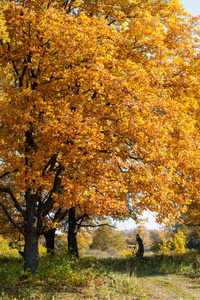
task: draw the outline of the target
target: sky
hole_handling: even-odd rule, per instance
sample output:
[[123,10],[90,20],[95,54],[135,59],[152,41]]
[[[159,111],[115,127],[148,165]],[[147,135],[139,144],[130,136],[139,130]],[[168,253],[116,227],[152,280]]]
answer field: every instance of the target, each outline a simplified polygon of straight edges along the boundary
[[[182,3],[184,8],[186,9],[186,11],[194,16],[200,15],[200,0],[180,0],[180,3]],[[149,212],[145,212],[143,216],[144,218],[148,218],[148,221],[141,223],[148,229],[161,229],[161,227],[155,222],[155,218],[153,214]],[[131,229],[135,229],[137,226],[133,220],[127,220],[129,221],[125,221],[117,222],[117,225],[118,229],[122,230]]]
[[140,225],[144,225],[145,227],[146,228],[150,230],[153,229],[162,229],[162,227],[158,225],[155,221],[155,217],[154,217],[153,213],[146,211],[143,215],[144,222],[141,222],[141,224],[136,224],[134,220],[130,219],[131,220],[117,222],[117,229],[122,230],[129,230],[134,229]]
[[180,0],[180,3],[182,3],[187,12],[188,12],[194,16],[199,15],[200,15],[200,0]]

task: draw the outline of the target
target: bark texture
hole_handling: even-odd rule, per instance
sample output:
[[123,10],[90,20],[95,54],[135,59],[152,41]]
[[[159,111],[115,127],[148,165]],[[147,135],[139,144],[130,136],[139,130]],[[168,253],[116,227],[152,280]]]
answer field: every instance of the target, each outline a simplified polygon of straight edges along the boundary
[[32,273],[37,273],[38,271],[39,260],[38,249],[38,244],[39,236],[37,232],[32,227],[32,230],[27,232],[25,232],[25,237],[24,254],[24,258],[25,262],[24,266],[25,270],[29,271]]
[[25,226],[24,235],[25,241],[24,250],[25,270],[27,270],[31,272],[32,273],[37,273],[38,271],[39,258],[38,251],[38,244],[40,233],[42,227],[42,223],[40,219],[37,217],[36,206],[37,202],[37,198],[36,194],[33,194],[32,190],[28,189],[26,193],[26,207]]
[[69,221],[68,228],[68,253],[77,257],[77,258],[79,257],[77,241],[77,236],[76,223],[76,219],[75,208],[73,207],[69,209],[69,218],[68,223]]
[[136,240],[138,244],[139,247],[137,252],[136,255],[138,258],[143,258],[144,250],[143,241],[140,237],[138,233],[136,236]]
[[55,233],[56,229],[50,229],[44,233],[44,235],[46,242],[47,252],[48,254],[52,254],[52,255],[54,254],[55,242]]

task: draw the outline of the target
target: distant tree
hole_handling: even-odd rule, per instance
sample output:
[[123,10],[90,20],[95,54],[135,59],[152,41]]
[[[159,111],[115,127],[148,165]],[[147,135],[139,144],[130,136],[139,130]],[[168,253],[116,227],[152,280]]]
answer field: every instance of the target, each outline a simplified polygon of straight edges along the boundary
[[200,227],[198,226],[192,225],[188,225],[190,224],[183,222],[185,221],[184,218],[182,223],[176,223],[173,227],[173,232],[172,230],[173,235],[179,231],[177,230],[181,230],[184,234],[186,236],[187,244],[187,248],[190,249],[198,249],[200,246]]
[[78,248],[81,250],[85,250],[90,248],[90,246],[92,243],[92,235],[85,231],[79,231],[77,235]]
[[126,248],[126,245],[124,236],[122,231],[116,230],[114,232],[114,249],[117,250],[122,250]]
[[162,238],[165,238],[165,231],[159,230],[150,230],[150,238],[152,242],[160,241]]
[[125,240],[127,247],[128,247],[132,248],[136,243],[135,238],[133,237],[126,237]]
[[56,251],[61,252],[59,251],[67,253],[68,244],[67,239],[67,234],[58,234],[60,235],[56,235],[55,238],[55,247]]
[[141,234],[140,232],[140,235],[142,239],[145,246],[145,251],[148,250],[151,244],[151,241],[150,230],[148,230],[145,226],[143,230]]
[[92,239],[93,243],[92,241],[91,248],[94,249],[98,249],[104,251],[113,249],[118,250],[122,250],[126,248],[125,239],[122,232],[114,229],[110,227],[106,226],[102,226],[93,232]]
[[186,236],[188,242],[187,244],[187,248],[190,249],[196,249],[200,248],[200,228],[195,226],[189,226],[185,225],[180,228],[184,233]]

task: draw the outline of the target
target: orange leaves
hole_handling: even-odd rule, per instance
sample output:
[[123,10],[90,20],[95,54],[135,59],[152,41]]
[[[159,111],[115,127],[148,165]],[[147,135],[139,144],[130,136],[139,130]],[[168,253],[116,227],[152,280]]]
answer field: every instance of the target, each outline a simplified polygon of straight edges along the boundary
[[[198,34],[194,35],[197,20],[191,20],[180,7],[177,1],[155,1],[151,0],[138,4],[138,1],[74,1],[72,5],[58,1],[44,2],[36,1],[11,2],[5,13],[6,24],[10,39],[9,43],[2,42],[0,46],[1,80],[1,114],[2,158],[5,164],[4,168],[13,169],[17,165],[19,172],[15,180],[16,189],[22,190],[25,179],[35,191],[40,190],[41,201],[45,201],[48,192],[52,190],[58,165],[47,174],[41,175],[45,164],[56,154],[58,160],[64,167],[61,178],[62,193],[54,195],[55,208],[62,204],[63,208],[77,207],[95,217],[104,214],[121,217],[128,214],[130,206],[140,214],[145,208],[159,211],[162,219],[172,214],[176,215],[187,202],[193,185],[190,178],[199,164],[199,133],[197,128],[198,108],[198,80],[194,74],[198,73],[199,64],[195,55],[194,44]],[[31,128],[34,144],[26,158],[29,162],[28,169],[24,169],[25,151],[25,131]]]
[[1,38],[3,42],[8,41],[9,41],[9,37],[7,31],[6,25],[5,22],[4,11],[7,9],[8,5],[8,4],[1,0],[0,3],[0,40]]

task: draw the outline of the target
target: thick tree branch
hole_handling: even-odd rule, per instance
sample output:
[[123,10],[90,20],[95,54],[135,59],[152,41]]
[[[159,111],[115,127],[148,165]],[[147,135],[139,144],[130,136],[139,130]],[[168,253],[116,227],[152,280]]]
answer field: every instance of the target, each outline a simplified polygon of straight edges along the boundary
[[28,64],[25,64],[23,69],[22,72],[21,76],[19,78],[19,87],[22,87],[23,83],[23,80],[28,66],[26,65]]
[[103,226],[108,226],[116,229],[117,227],[114,226],[109,224],[100,224],[98,225],[79,225],[82,227],[94,227],[92,228]]
[[38,211],[38,215],[42,215],[43,217],[47,215],[49,211],[53,208],[54,200],[53,194],[58,193],[61,186],[61,176],[60,178],[61,173],[64,169],[63,165],[59,163],[59,167],[58,165],[54,180],[53,188],[49,193],[47,199],[39,206]]
[[18,77],[19,75],[19,73],[14,61],[13,59],[12,61],[13,67],[15,72]]
[[24,236],[25,234],[21,226],[18,225],[11,217],[5,205],[1,202],[0,201],[0,206],[3,208],[4,212],[9,220],[12,224],[12,225],[18,229]]
[[22,215],[23,216],[25,217],[25,211],[22,209],[14,195],[10,189],[11,188],[1,188],[0,186],[0,192],[3,192],[9,194],[14,203],[15,207]]
[[183,223],[183,225],[194,227],[200,227],[200,224],[193,224]]
[[57,161],[56,158],[57,160],[57,154],[54,154],[44,167],[42,172],[42,176],[46,175],[45,174],[45,173],[53,171],[54,168]]
[[15,169],[11,172],[7,171],[9,172],[6,172],[0,176],[0,180],[1,179],[6,176],[19,171],[17,170],[19,169]]
[[66,209],[63,211],[61,210],[59,214],[56,213],[54,217],[54,221],[58,221],[59,222],[63,220],[66,216],[69,211],[70,210]]
[[138,161],[142,159],[137,157],[131,156],[129,156],[130,159],[137,160]]
[[66,9],[66,8],[68,4],[69,0],[65,1],[64,1],[62,5],[62,8],[65,9]]
[[86,213],[80,217],[76,219],[76,222],[80,220],[80,222],[78,223],[76,223],[77,228],[76,232],[78,232],[81,226],[84,219],[88,217],[88,213],[87,215]]
[[81,221],[85,218],[88,217],[88,214],[84,213],[84,214],[76,219],[76,221],[77,223],[80,219]]
[[61,176],[60,178],[61,173],[64,169],[64,166],[63,165],[59,163],[59,166],[58,166],[54,181],[53,190],[52,189],[53,193],[57,193],[58,192],[61,185]]

